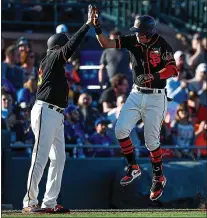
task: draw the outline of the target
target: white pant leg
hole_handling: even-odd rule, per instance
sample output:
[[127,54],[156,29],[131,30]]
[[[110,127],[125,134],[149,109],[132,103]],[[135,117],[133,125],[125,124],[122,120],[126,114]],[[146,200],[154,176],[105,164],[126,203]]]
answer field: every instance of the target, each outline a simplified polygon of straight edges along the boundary
[[24,198],[23,203],[23,207],[27,207],[30,205],[34,205],[38,203],[37,197],[38,197],[39,190],[38,186],[43,174],[48,158],[51,146],[54,142],[55,137],[56,133],[56,129],[57,117],[53,115],[55,114],[53,113],[58,113],[54,111],[41,105],[35,104],[31,112],[31,123],[32,127],[35,137],[35,143],[32,156],[31,166],[29,172],[27,184],[27,192]]
[[137,122],[141,119],[141,112],[140,114],[142,102],[142,97],[143,95],[134,88],[131,92],[126,101],[120,113],[116,124],[115,129],[116,138],[119,139],[123,139],[129,137],[129,135],[131,131],[134,127]]
[[62,176],[64,168],[66,156],[65,153],[65,147],[64,130],[63,117],[62,119],[62,123],[55,139],[54,143],[51,148],[49,155],[50,161],[50,166],[49,166],[47,182],[46,186],[46,190],[43,201],[41,208],[52,208],[56,206],[57,204],[57,200],[60,190],[61,186]]
[[145,144],[147,148],[150,152],[154,150],[160,146],[160,132],[162,124],[163,121],[166,115],[167,109],[167,99],[165,94],[164,93],[162,94],[145,94],[144,99],[145,97],[145,106],[142,111],[144,124],[144,130]]

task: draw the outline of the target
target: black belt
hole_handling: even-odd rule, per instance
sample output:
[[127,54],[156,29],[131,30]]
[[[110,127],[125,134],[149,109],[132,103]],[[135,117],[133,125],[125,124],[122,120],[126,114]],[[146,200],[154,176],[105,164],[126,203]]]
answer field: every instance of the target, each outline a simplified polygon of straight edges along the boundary
[[[141,89],[138,87],[136,87],[138,91],[142,92],[140,93],[149,94],[158,94],[156,93],[160,94],[163,92],[161,90],[157,90],[157,92],[154,92],[154,90]],[[171,101],[174,99],[172,99],[168,97],[167,97],[167,101]],[[165,95],[167,96],[167,91],[165,88]]]
[[[48,108],[53,109],[56,111],[62,114],[63,114],[64,110],[65,109],[57,108],[54,106],[50,104],[48,104]],[[56,109],[54,109],[54,108],[55,108]]]
[[140,87],[136,87],[138,91],[142,92],[140,93],[149,94],[161,94],[162,92],[162,90],[157,90],[155,93],[155,90],[143,89],[138,88]]

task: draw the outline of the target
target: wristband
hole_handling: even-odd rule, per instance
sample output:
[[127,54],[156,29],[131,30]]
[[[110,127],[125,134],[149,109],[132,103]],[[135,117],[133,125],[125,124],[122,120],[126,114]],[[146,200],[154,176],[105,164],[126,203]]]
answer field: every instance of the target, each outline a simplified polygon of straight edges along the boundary
[[95,28],[96,35],[98,35],[102,33],[102,31],[100,27],[96,27],[98,28]]

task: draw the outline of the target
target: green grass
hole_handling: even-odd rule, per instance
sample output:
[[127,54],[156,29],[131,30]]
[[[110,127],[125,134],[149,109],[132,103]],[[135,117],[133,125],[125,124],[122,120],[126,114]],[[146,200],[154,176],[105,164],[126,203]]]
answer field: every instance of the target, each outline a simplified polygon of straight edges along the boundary
[[44,218],[53,217],[103,217],[151,217],[155,218],[162,217],[207,217],[206,211],[196,210],[189,210],[185,209],[187,210],[147,210],[135,210],[130,212],[122,211],[105,211],[107,212],[101,211],[98,212],[94,211],[82,211],[84,212],[78,211],[71,211],[71,214],[58,214],[54,215],[51,214],[47,215],[43,214],[37,215],[24,215],[20,213],[15,213],[11,211],[9,212],[2,212],[2,217],[14,218],[27,217],[31,218],[36,217],[46,217]]

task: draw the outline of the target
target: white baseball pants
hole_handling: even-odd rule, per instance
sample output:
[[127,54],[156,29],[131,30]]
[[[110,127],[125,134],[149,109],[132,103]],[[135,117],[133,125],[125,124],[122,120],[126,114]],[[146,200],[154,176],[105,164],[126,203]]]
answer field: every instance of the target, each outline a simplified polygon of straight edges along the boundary
[[48,172],[47,182],[46,186],[46,190],[42,204],[42,208],[52,208],[58,205],[56,201],[60,191],[61,185],[62,176],[65,162],[65,151],[64,128],[64,115],[58,112],[53,109],[48,108],[48,103],[41,101],[36,101],[36,102],[32,109],[31,114],[31,121],[32,129],[34,133],[35,137],[35,143],[32,155],[31,166],[29,172],[27,184],[27,192],[24,198],[23,203],[23,207],[27,207],[30,205],[35,205],[39,203],[37,199],[39,191],[38,186],[43,174],[49,156],[50,160],[50,164]]
[[165,90],[163,88],[162,93],[158,94],[144,94],[137,90],[136,86],[134,85],[132,90],[125,103],[121,111],[115,128],[115,132],[117,139],[123,139],[129,136],[131,131],[139,120],[142,119],[144,123],[144,130],[145,144],[148,150],[152,151],[159,147],[160,143],[160,132],[162,123],[166,115],[167,107],[167,98],[165,94]]

